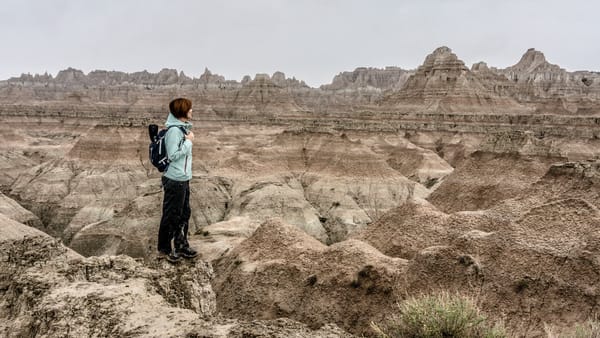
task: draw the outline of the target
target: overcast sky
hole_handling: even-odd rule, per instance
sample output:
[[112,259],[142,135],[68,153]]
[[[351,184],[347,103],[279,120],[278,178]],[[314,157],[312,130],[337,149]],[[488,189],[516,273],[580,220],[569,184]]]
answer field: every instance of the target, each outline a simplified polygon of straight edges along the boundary
[[131,72],[145,70],[156,72],[163,68],[182,70],[189,76],[199,77],[206,66],[213,72],[238,81],[246,74],[271,73],[278,70],[302,80],[315,87],[330,82],[337,73],[360,67],[398,66],[407,69],[417,68],[435,48],[444,45],[450,47],[468,66],[480,60],[501,68],[515,64],[530,46],[544,52],[548,61],[570,70],[600,70],[600,2],[577,0],[417,0],[413,1],[391,0],[217,0],[213,1],[171,0],[0,0],[0,80],[26,73],[50,73],[54,75],[61,69],[72,67],[88,72],[97,69]]

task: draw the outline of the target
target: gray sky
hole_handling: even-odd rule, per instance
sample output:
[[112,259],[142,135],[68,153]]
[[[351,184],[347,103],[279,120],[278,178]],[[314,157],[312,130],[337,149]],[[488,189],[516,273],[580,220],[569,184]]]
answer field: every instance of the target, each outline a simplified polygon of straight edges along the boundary
[[156,72],[163,68],[175,68],[197,78],[207,67],[213,72],[238,81],[246,74],[269,73],[279,70],[314,87],[330,82],[335,74],[362,66],[373,67],[397,66],[407,69],[415,68],[437,47],[447,45],[469,66],[474,62],[485,61],[491,66],[504,67],[515,64],[530,46],[544,52],[548,61],[570,70],[587,70],[600,71],[600,3],[595,1],[571,0],[422,0],[418,1],[352,0],[239,0],[200,1],[171,0],[2,0],[0,4],[0,80],[26,73],[55,73],[70,66],[87,72],[98,69],[132,72],[144,70]]

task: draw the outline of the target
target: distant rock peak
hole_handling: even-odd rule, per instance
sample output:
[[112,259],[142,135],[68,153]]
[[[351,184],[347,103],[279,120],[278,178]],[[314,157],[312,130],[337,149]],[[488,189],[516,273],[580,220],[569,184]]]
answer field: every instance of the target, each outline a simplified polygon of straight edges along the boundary
[[399,67],[388,66],[383,69],[370,67],[358,67],[353,71],[342,72],[335,76],[331,84],[322,85],[320,89],[331,90],[355,89],[364,88],[375,88],[384,90],[389,89],[399,89],[414,71],[405,70]]
[[452,50],[448,47],[446,46],[442,46],[435,49],[432,54],[435,55],[441,55],[448,54],[452,54]]
[[547,64],[548,63],[543,53],[534,49],[535,48],[529,48],[519,61],[514,67],[521,69],[534,69],[543,64]]
[[285,74],[280,71],[275,71],[272,76],[266,73],[257,73],[252,81],[249,76],[245,76],[242,80],[242,85],[255,85],[259,83],[275,85],[281,87],[308,87],[304,81],[299,81],[294,77],[290,78],[286,78]]
[[429,54],[426,58],[423,64],[417,69],[417,73],[425,73],[425,75],[432,74],[439,71],[445,72],[452,71],[468,71],[468,69],[465,65],[463,61],[459,59],[454,53],[452,53],[451,49],[445,46],[436,48],[431,54]]
[[474,63],[471,68],[472,71],[485,71],[489,70],[487,63],[482,61],[483,62]]

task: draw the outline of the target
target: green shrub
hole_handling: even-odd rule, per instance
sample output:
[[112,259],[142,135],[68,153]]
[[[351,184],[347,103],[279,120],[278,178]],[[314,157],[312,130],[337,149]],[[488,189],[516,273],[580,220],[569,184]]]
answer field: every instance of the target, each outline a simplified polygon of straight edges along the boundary
[[491,326],[486,322],[486,318],[477,307],[472,299],[468,297],[443,292],[438,294],[426,295],[420,297],[407,299],[399,305],[399,313],[380,326],[372,322],[373,329],[382,337],[480,337],[493,338],[506,336],[504,328],[500,325]]

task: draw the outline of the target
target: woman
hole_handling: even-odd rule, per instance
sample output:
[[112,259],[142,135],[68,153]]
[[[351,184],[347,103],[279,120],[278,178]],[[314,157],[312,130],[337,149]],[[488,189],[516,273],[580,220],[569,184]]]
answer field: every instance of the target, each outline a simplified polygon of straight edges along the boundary
[[165,256],[170,262],[176,262],[182,258],[194,258],[199,254],[189,246],[188,237],[189,220],[191,213],[189,201],[190,195],[189,181],[192,177],[192,144],[195,136],[191,130],[192,125],[189,121],[192,117],[192,102],[184,98],[179,98],[169,102],[170,113],[165,124],[168,129],[165,139],[167,154],[170,163],[162,178],[162,186],[164,191],[163,210],[158,236],[158,251],[161,256]]

